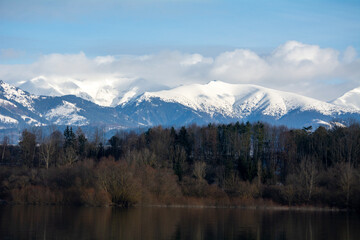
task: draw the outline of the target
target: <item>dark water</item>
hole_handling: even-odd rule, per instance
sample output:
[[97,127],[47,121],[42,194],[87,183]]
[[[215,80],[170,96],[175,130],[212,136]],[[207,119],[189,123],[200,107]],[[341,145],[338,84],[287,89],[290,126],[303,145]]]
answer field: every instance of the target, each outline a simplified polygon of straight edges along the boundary
[[360,216],[354,213],[274,211],[231,209],[164,208],[143,208],[127,209],[105,208],[48,207],[40,206],[6,206],[0,208],[0,239],[157,239],[204,239],[208,240],[215,239],[328,239],[360,239]]

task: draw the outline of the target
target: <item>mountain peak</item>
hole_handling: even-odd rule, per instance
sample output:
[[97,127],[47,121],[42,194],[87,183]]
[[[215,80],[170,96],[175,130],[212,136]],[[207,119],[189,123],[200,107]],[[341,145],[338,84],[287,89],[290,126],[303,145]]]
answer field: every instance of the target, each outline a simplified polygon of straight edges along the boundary
[[138,103],[144,100],[150,102],[152,98],[157,98],[170,103],[178,103],[197,111],[212,115],[220,114],[227,117],[243,119],[252,114],[256,113],[260,115],[280,118],[292,111],[316,111],[327,115],[338,114],[348,111],[344,108],[340,108],[332,104],[295,94],[267,88],[249,84],[232,84],[219,81],[212,81],[206,84],[194,84],[182,86],[173,89],[156,92],[148,92],[138,99]]
[[20,89],[2,81],[0,83],[0,92],[3,98],[7,99],[8,100],[14,101],[18,103],[26,108],[31,109],[29,110],[34,111],[33,104],[33,99],[37,97],[26,92]]
[[340,97],[331,102],[336,105],[350,107],[357,110],[360,110],[360,87],[357,87],[347,92]]

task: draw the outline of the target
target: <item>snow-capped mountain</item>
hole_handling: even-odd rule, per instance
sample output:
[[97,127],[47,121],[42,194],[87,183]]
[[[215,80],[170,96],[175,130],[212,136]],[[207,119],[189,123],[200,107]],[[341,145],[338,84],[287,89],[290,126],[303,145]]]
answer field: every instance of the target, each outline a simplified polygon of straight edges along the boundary
[[125,118],[117,113],[114,108],[102,107],[92,102],[72,95],[68,95],[56,97],[46,96],[37,96],[10,85],[0,80],[0,129],[11,128],[22,128],[32,126],[61,125],[73,125],[77,126],[92,125],[106,125],[111,126],[113,125],[121,127],[123,123],[130,126],[135,125],[126,122]]
[[[284,92],[253,85],[245,84],[230,84],[219,81],[213,81],[205,85],[195,84],[180,87],[169,90],[154,92],[146,92],[138,98],[130,103],[122,107],[128,115],[132,116],[144,125],[153,124],[151,125],[163,124],[167,122],[171,125],[178,125],[182,122],[188,123],[195,122],[195,123],[241,121],[255,121],[260,120],[269,122],[273,124],[282,124],[294,127],[299,127],[305,125],[318,125],[319,123],[331,121],[335,119],[358,118],[359,111],[350,107],[340,106],[292,93]],[[164,119],[159,119],[162,112],[168,112],[167,108],[173,111],[177,109],[174,113],[167,115],[162,114]],[[154,112],[158,113],[154,117]]]
[[51,81],[44,76],[40,76],[21,83],[18,87],[28,92],[36,95],[51,96],[56,96],[73,95],[93,102],[101,106],[110,107],[114,107],[118,105],[124,104],[134,98],[142,94],[146,91],[156,91],[168,89],[166,86],[152,83],[143,79],[139,79],[115,82],[113,81],[95,81],[84,84],[84,82],[74,79],[70,79],[59,81]]
[[49,83],[44,77],[40,76],[41,77],[34,78],[19,85],[18,87],[26,91],[36,95],[56,96],[60,96],[65,94],[55,86]]
[[351,112],[352,109],[344,107],[339,107],[335,105],[299,95],[297,94],[274,90],[254,85],[244,84],[233,84],[217,81],[212,81],[206,85],[196,84],[188,85],[165,91],[153,92],[147,92],[140,97],[137,101],[139,103],[143,101],[150,101],[154,98],[158,98],[166,102],[178,103],[188,107],[197,111],[205,112],[211,115],[218,114],[225,116],[232,117],[243,118],[259,111],[266,116],[271,116],[278,119],[290,112],[295,110],[304,111],[317,111],[322,114],[327,115],[331,115],[337,113]]
[[126,104],[137,97],[148,91],[156,91],[168,89],[166,86],[152,83],[143,79],[138,79],[132,82],[131,82],[123,88],[125,90],[120,91],[117,97],[113,99],[113,100],[110,106],[115,107],[119,105],[124,105]]
[[0,129],[16,127],[21,126],[31,125],[40,126],[42,125],[41,117],[36,112],[34,108],[34,102],[38,97],[30,94],[18,88],[16,88],[0,80]]
[[103,125],[112,126],[125,127],[130,126],[132,127],[136,125],[127,121],[125,116],[120,113],[116,112],[114,108],[108,107],[103,107],[89,101],[73,95],[65,95],[67,96],[55,97],[49,97],[43,96],[39,97],[34,106],[37,112],[41,114],[45,120],[57,125],[67,125],[80,126],[89,125],[94,126],[98,125],[105,126]]
[[62,81],[58,83],[50,81],[44,76],[40,76],[21,83],[18,87],[26,91],[35,95],[50,96],[58,96],[71,95],[75,95],[79,97],[91,101],[95,101],[92,97],[80,87],[76,83],[73,78],[66,81]]
[[333,101],[332,102],[332,103],[340,106],[344,106],[351,107],[357,110],[360,110],[360,87],[353,89],[352,90],[345,93],[345,94],[338,98]]
[[[37,96],[0,81],[0,128],[21,128],[31,126],[62,125],[85,126],[94,126],[101,125],[109,128],[124,128],[147,127],[156,125],[173,126],[180,126],[193,123],[200,124],[206,124],[211,122],[224,123],[239,121],[262,121],[277,125],[285,125],[298,128],[311,125],[315,127],[321,125],[330,126],[332,121],[343,122],[349,120],[360,120],[360,110],[346,101],[341,104],[337,102],[329,103],[292,93],[280,91],[249,84],[231,84],[218,81],[212,81],[207,84],[193,84],[166,90],[144,92],[150,87],[163,89],[163,86],[146,86],[145,81],[134,82],[126,87],[117,99],[113,99],[112,107],[100,106],[93,102],[74,95],[56,96]],[[137,84],[145,83],[140,88]]]

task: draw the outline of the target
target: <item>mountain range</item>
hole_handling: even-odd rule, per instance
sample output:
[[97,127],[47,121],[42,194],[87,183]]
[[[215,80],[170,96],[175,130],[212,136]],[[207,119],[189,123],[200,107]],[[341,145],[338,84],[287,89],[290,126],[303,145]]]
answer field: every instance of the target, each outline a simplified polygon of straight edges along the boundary
[[[107,91],[103,91],[102,98],[107,100],[109,106],[100,106],[91,96],[79,90],[77,95],[61,95],[61,91],[46,85],[45,80],[39,79],[30,83],[25,83],[22,87],[36,89],[36,84],[40,84],[37,93],[41,94],[53,92],[55,96],[35,95],[0,80],[0,129],[20,129],[35,126],[63,125],[82,126],[103,126],[107,129],[120,129],[143,128],[159,125],[168,126],[180,126],[195,123],[201,125],[211,123],[223,123],[253,121],[262,121],[277,125],[285,125],[291,128],[301,128],[309,125],[316,127],[320,125],[331,126],[335,124],[342,124],[351,120],[360,120],[360,88],[350,91],[332,102],[326,102],[292,93],[267,88],[249,84],[231,84],[219,81],[212,81],[206,84],[193,84],[157,91],[162,88],[158,86],[152,86],[145,82],[141,81],[130,84],[127,89],[117,90],[118,95],[109,97]],[[156,89],[151,92],[147,89]],[[50,91],[41,91],[46,89]]]

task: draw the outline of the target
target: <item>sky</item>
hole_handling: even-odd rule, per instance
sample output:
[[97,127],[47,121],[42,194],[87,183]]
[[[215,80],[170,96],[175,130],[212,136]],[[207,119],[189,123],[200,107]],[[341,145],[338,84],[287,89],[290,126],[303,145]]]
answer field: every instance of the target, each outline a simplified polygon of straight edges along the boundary
[[357,53],[360,51],[360,1],[346,0],[302,0],[296,1],[274,0],[270,1],[216,0],[34,0],[0,0],[0,79],[18,86],[25,81],[40,77],[55,85],[74,80],[78,85],[103,87],[103,83],[120,88],[128,82],[143,79],[155,84],[171,87],[192,83],[205,83],[214,79],[232,83],[249,83],[297,93],[327,101],[338,97],[347,91],[360,86],[360,61]]

